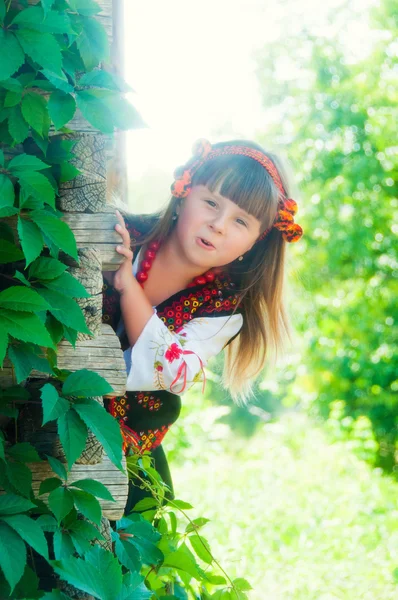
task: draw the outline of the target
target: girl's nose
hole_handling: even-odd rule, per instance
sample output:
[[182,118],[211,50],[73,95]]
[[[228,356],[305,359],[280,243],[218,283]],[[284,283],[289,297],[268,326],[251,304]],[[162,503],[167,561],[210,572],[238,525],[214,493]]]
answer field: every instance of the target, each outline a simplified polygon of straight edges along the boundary
[[210,228],[216,232],[220,233],[224,233],[226,225],[226,222],[224,217],[220,215],[217,216],[217,217],[213,219],[210,223]]

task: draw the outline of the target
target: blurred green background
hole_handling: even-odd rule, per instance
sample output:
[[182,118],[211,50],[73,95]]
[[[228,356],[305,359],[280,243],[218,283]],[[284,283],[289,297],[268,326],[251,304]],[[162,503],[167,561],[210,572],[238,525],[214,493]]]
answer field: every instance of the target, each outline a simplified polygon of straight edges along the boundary
[[[195,506],[195,514],[213,519],[204,532],[228,574],[248,578],[254,589],[249,595],[253,600],[385,600],[398,598],[398,468],[397,239],[398,228],[397,169],[398,76],[397,71],[398,8],[393,0],[383,0],[367,12],[372,38],[358,40],[364,51],[350,57],[336,32],[331,36],[303,27],[291,35],[287,32],[256,55],[258,80],[265,112],[276,117],[255,138],[264,146],[289,156],[298,186],[299,222],[306,233],[299,243],[288,246],[287,303],[295,331],[293,344],[276,369],[265,370],[256,387],[255,398],[246,409],[236,406],[218,384],[221,365],[219,358],[210,365],[205,399],[196,391],[183,396],[184,412],[165,440],[178,495]],[[169,186],[169,175],[159,172],[133,185],[134,206],[134,210],[148,209],[147,196]],[[346,3],[333,18],[339,19],[348,34],[358,15]],[[235,133],[226,126],[213,137],[221,138]],[[288,65],[289,76],[281,78],[281,65]]]

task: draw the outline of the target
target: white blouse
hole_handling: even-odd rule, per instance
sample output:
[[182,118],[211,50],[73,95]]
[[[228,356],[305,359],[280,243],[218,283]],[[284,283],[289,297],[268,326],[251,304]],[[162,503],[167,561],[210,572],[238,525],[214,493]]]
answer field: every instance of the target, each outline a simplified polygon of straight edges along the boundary
[[[243,324],[243,318],[241,314],[211,317],[197,317],[188,322],[176,332],[170,331],[164,323],[157,315],[155,306],[154,313],[147,323],[133,347],[128,348],[124,353],[127,371],[127,391],[140,391],[165,390],[178,394],[188,390],[197,382],[202,382],[203,390],[205,383],[205,377],[204,368],[210,358],[218,354],[226,345],[240,330]],[[133,272],[136,276],[140,252],[133,263]],[[118,328],[123,327],[122,322]]]

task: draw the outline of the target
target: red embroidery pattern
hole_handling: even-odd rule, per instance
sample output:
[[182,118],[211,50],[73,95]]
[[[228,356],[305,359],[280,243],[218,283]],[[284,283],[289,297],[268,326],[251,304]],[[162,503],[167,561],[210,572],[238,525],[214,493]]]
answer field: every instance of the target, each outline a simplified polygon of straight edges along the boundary
[[[140,452],[147,450],[153,450],[161,443],[168,430],[170,425],[163,425],[159,428],[142,431],[135,431],[128,426],[126,422],[128,418],[127,411],[131,408],[129,403],[127,394],[120,398],[116,397],[112,397],[109,402],[108,410],[119,423],[123,441],[122,449],[126,454],[131,446]],[[144,392],[140,392],[135,395],[138,400],[138,403],[152,411],[157,411],[163,404],[160,400],[151,394]]]

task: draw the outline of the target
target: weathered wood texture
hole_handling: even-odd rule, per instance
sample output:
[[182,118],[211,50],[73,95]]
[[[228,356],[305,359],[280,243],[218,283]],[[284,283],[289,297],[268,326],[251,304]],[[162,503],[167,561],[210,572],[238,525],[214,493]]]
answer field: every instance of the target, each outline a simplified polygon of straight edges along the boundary
[[[80,479],[90,478],[101,482],[107,487],[115,500],[115,502],[99,499],[103,512],[103,516],[111,520],[117,520],[122,518],[128,495],[128,480],[127,475],[123,473],[113,465],[109,458],[105,455],[101,463],[93,465],[88,465],[74,464],[68,475],[68,485]],[[35,496],[37,496],[42,481],[48,477],[58,477],[52,470],[48,462],[40,463],[28,463],[27,465],[32,472],[32,488]],[[48,494],[43,494],[40,498],[47,503]],[[123,456],[122,465],[126,471],[126,460]]]
[[101,257],[102,271],[116,271],[123,260],[122,256],[116,252],[116,245],[120,244],[121,240],[120,235],[116,233],[114,228],[118,221],[115,212],[115,206],[108,206],[93,215],[83,213],[79,214],[67,213],[63,215],[62,220],[66,222],[72,230],[75,236],[78,247],[91,247],[98,251]]
[[106,181],[107,171],[107,160],[105,152],[106,142],[105,136],[100,134],[93,135],[85,133],[73,134],[64,134],[59,138],[69,140],[77,140],[72,152],[74,157],[70,162],[81,172],[77,177],[70,181],[59,184],[59,197],[57,200],[58,207],[63,211],[69,211],[93,213],[102,209],[106,203],[107,185]]
[[[101,259],[99,252],[94,248],[78,248],[79,263],[79,267],[70,267],[70,274],[80,281],[91,295],[89,298],[80,298],[76,300],[82,310],[87,326],[94,336],[101,335],[102,315],[102,289],[103,283]],[[91,335],[79,332],[78,336],[78,340],[91,339]]]
[[126,370],[125,363],[119,340],[110,325],[101,324],[101,333],[96,339],[77,341],[75,349],[65,339],[58,345],[58,367],[62,369],[67,369],[74,371],[79,369],[86,368],[96,372],[107,380],[113,388],[113,392],[107,395],[123,395],[126,390]]

